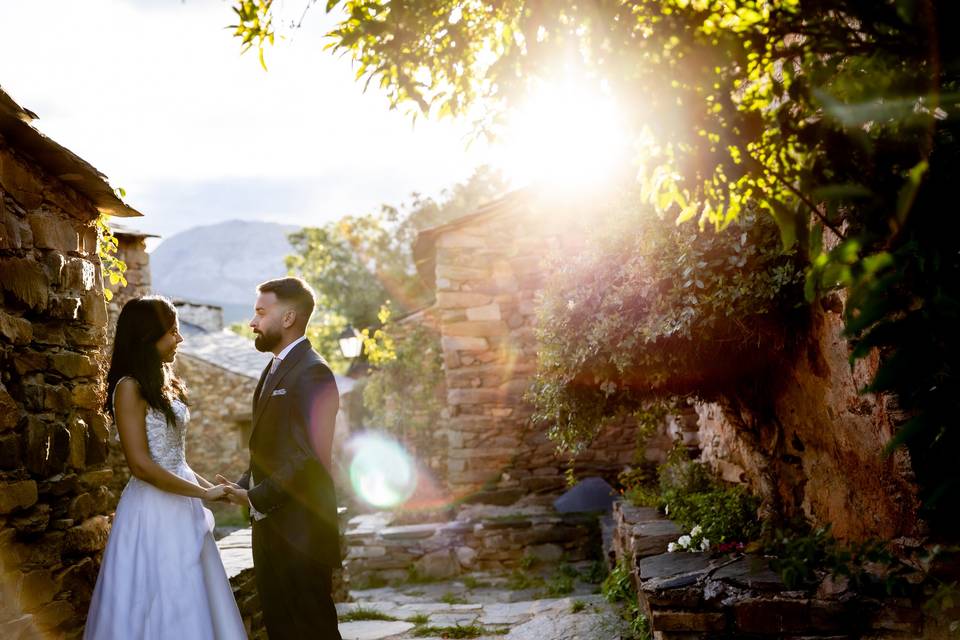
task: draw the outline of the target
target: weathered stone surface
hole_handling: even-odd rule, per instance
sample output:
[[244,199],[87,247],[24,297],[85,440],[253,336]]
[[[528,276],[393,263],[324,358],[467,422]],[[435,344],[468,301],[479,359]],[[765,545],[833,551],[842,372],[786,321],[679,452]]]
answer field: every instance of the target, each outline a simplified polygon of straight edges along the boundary
[[41,606],[46,604],[52,600],[58,589],[58,584],[54,577],[49,569],[37,569],[24,574],[20,594],[20,607],[26,611],[32,611]]
[[18,423],[22,414],[19,404],[14,399],[9,393],[3,383],[0,383],[0,431],[6,430],[15,427]]
[[0,290],[6,292],[14,299],[35,310],[42,311],[46,309],[48,303],[50,282],[43,268],[35,261],[24,258],[0,258]]
[[464,569],[469,569],[473,568],[478,552],[471,547],[465,546],[461,546],[456,549],[457,560]]
[[0,185],[23,207],[28,210],[36,209],[42,203],[43,185],[38,175],[33,172],[29,167],[4,150],[0,154]]
[[79,384],[74,387],[71,395],[73,404],[76,407],[85,409],[96,410],[102,406],[103,401],[101,395],[101,389],[99,384]]
[[670,520],[655,520],[636,525],[632,528],[633,542],[633,550],[637,557],[641,558],[665,553],[670,542],[674,542],[684,532]]
[[21,456],[19,436],[15,434],[7,434],[0,436],[0,469],[7,470],[14,469],[20,466],[21,462]]
[[70,455],[70,431],[61,424],[51,424],[31,416],[28,421],[25,444],[26,452],[26,467],[34,474],[42,477],[60,473],[64,468]]
[[64,600],[56,600],[45,605],[33,613],[41,627],[52,628],[59,626],[72,618],[76,613],[74,607],[68,602]]
[[44,254],[40,262],[51,284],[55,287],[60,287],[63,269],[66,263],[66,259],[63,254],[57,251],[49,251]]
[[26,480],[9,483],[0,484],[0,514],[6,514],[16,510],[29,507],[36,503],[38,498],[37,483],[32,480]]
[[487,278],[491,275],[488,269],[482,268],[461,267],[450,265],[442,265],[437,265],[436,275],[439,282],[440,279],[451,281],[460,281],[479,280]]
[[810,611],[808,602],[801,600],[785,600],[765,598],[750,598],[736,603],[733,607],[733,618],[736,629],[745,633],[761,633],[770,634],[799,633],[810,629]]
[[48,308],[48,312],[51,317],[69,321],[77,318],[78,311],[80,307],[80,299],[76,297],[64,296],[52,296],[49,301]]
[[77,496],[71,501],[67,511],[69,518],[79,521],[83,521],[93,515],[95,505],[93,497],[90,493],[84,493]]
[[460,571],[460,567],[459,562],[454,552],[448,549],[445,549],[426,554],[418,560],[414,565],[419,575],[433,579],[446,579],[458,575]]
[[415,625],[411,623],[402,621],[358,621],[341,623],[338,628],[343,640],[383,640],[396,637],[412,629]]
[[467,320],[472,321],[497,321],[501,320],[500,304],[494,303],[492,304],[467,308],[465,311]]
[[82,258],[72,257],[67,260],[62,273],[62,288],[70,290],[77,290],[86,292],[94,288],[95,284],[96,268],[92,262]]
[[684,631],[707,632],[717,632],[724,631],[726,627],[726,619],[723,613],[671,611],[654,611],[651,620],[653,630],[661,632],[667,631],[671,632]]
[[84,294],[81,299],[80,315],[84,321],[96,327],[101,327],[106,326],[107,320],[107,313],[105,300],[103,295],[99,291],[93,290]]
[[92,358],[82,354],[71,352],[63,352],[50,355],[50,366],[56,371],[69,378],[87,377],[96,376],[99,372],[99,368],[97,362]]
[[14,368],[21,376],[27,374],[45,370],[48,363],[46,356],[42,353],[31,351],[28,351],[15,354],[13,362]]
[[418,540],[431,537],[442,527],[444,523],[426,523],[422,524],[390,527],[382,529],[379,533],[382,538],[388,540]]
[[744,588],[763,590],[781,590],[786,589],[780,576],[769,568],[768,560],[758,556],[748,555],[731,564],[721,567],[710,576],[716,580],[723,580]]
[[113,469],[103,469],[101,470],[94,470],[88,471],[79,476],[79,482],[82,487],[89,489],[108,484],[114,475]]
[[24,614],[5,622],[0,623],[0,637],[12,640],[24,640],[28,639],[35,628],[36,623],[32,614]]
[[26,320],[6,313],[0,309],[0,336],[11,343],[17,345],[21,345],[29,343],[33,336],[32,324]]
[[65,252],[75,252],[79,250],[79,234],[77,229],[70,221],[57,218],[53,215],[38,214],[29,216],[29,222],[33,235],[35,247],[43,249],[53,249]]
[[465,321],[463,322],[452,322],[443,326],[443,334],[449,336],[472,337],[499,336],[509,334],[509,329],[506,324],[501,321]]
[[106,544],[110,528],[110,523],[106,516],[95,516],[85,521],[80,525],[66,531],[64,543],[64,550],[69,553],[92,553],[102,550]]
[[710,559],[706,554],[698,553],[665,553],[660,555],[645,558],[637,562],[640,579],[644,581],[655,578],[661,578],[696,573],[705,573],[710,567]]
[[10,519],[9,524],[19,532],[33,534],[40,533],[46,530],[50,521],[51,507],[47,504],[37,504],[27,512],[18,514]]
[[448,389],[447,394],[447,401],[450,405],[473,404],[483,404],[496,402],[505,396],[498,389],[471,388],[473,389]]
[[441,339],[442,348],[446,351],[475,351],[477,352],[489,350],[490,346],[486,338],[481,337],[443,336]]
[[563,548],[560,545],[548,543],[549,544],[534,545],[528,548],[528,554],[543,563],[552,563],[559,562],[565,553]]
[[442,309],[461,308],[475,307],[485,305],[490,303],[492,299],[490,295],[481,293],[441,291],[437,293],[437,306]]

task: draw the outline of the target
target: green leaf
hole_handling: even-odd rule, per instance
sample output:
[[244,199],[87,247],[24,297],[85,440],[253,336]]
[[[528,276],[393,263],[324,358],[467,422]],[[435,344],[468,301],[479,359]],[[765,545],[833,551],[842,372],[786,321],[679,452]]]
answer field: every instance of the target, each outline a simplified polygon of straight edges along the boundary
[[777,199],[769,200],[771,214],[776,222],[780,232],[781,240],[784,250],[789,250],[797,243],[797,214]]

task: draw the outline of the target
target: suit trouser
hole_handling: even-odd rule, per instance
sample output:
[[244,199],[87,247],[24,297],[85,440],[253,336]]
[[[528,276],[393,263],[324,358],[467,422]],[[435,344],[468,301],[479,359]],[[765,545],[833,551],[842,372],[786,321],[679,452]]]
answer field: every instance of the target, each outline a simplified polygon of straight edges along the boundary
[[277,532],[260,526],[254,522],[252,546],[256,581],[265,624],[270,640],[342,640],[338,628],[337,612],[332,598],[332,568],[322,564],[293,547]]

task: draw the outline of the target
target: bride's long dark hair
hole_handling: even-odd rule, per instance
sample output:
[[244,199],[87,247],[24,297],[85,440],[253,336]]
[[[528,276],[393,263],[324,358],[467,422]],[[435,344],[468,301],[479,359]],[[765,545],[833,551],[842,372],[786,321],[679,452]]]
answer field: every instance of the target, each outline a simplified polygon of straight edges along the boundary
[[184,384],[175,376],[171,363],[163,363],[156,348],[156,343],[177,321],[177,311],[168,299],[159,296],[147,296],[129,300],[122,309],[117,322],[110,367],[107,377],[107,396],[105,408],[114,419],[113,394],[118,383],[123,377],[130,376],[138,382],[142,394],[148,405],[162,412],[166,417],[168,424],[174,424],[176,419],[171,402],[175,397],[186,403],[186,390]]

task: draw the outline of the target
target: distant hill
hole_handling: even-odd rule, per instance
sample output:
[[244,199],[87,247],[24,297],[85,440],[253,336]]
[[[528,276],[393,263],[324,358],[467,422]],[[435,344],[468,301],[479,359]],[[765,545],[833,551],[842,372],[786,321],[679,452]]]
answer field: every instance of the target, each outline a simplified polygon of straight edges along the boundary
[[287,275],[284,258],[293,251],[286,237],[300,227],[275,223],[236,220],[211,225],[192,228],[165,239],[150,255],[150,262],[153,291],[163,295],[223,306],[225,322],[229,323],[250,318],[256,285],[268,279]]

